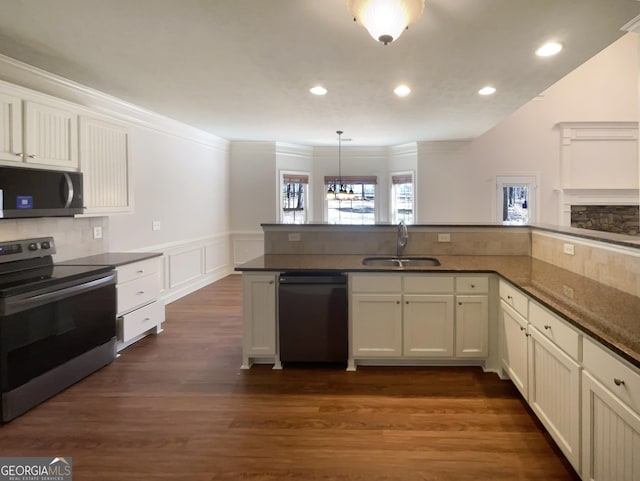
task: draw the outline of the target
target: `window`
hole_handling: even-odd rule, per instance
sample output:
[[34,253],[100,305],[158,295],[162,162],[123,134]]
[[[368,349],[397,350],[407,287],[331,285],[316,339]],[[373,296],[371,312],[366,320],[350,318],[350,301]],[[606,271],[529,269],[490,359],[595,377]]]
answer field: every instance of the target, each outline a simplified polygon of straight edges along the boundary
[[505,225],[524,225],[535,222],[535,203],[536,177],[532,176],[515,177],[497,176],[497,221]]
[[415,211],[413,176],[413,172],[403,173],[392,174],[392,181],[391,204],[392,213],[391,218],[393,223],[398,223],[403,220],[406,224],[413,224],[415,217],[414,209]]
[[326,218],[328,223],[333,224],[374,224],[376,221],[376,206],[375,202],[377,178],[374,176],[351,176],[339,178],[329,176],[325,178],[325,192],[330,188],[340,188],[340,182],[344,186],[347,191],[353,190],[355,197],[351,200],[326,200]]
[[309,185],[308,175],[304,174],[288,173],[282,173],[281,187],[280,218],[281,223],[292,224],[299,224],[306,223],[307,219],[308,184]]

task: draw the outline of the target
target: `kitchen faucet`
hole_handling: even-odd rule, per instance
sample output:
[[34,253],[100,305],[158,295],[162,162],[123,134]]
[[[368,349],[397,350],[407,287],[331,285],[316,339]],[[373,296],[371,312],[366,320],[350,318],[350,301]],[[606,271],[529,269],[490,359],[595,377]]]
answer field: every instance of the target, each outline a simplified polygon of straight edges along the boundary
[[403,220],[398,223],[397,240],[397,255],[398,257],[402,256],[408,241],[408,232],[407,227]]

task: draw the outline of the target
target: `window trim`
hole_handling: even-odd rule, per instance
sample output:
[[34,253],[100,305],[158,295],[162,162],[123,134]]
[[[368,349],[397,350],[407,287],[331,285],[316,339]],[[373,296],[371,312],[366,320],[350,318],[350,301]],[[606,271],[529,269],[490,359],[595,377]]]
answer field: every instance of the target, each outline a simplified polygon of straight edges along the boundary
[[[312,210],[312,173],[307,171],[299,171],[284,169],[279,171],[279,176],[278,174],[279,181],[277,191],[277,215],[279,223],[284,223],[282,203],[282,192],[285,182],[285,178],[289,177],[293,179],[300,179],[302,180],[306,178],[306,187],[304,197],[305,223],[309,222]],[[305,182],[297,182],[301,184]]]
[[393,178],[404,177],[402,178],[410,177],[413,191],[412,207],[413,217],[413,224],[417,224],[417,209],[418,205],[417,200],[417,187],[415,171],[413,170],[405,170],[401,171],[394,171],[389,173],[389,200],[388,204],[389,214],[389,219],[394,222],[395,213],[394,204],[395,200],[393,191],[395,183]]
[[[379,223],[379,206],[380,202],[379,193],[380,191],[378,181],[378,177],[375,175],[354,175],[348,176],[326,175],[324,178],[322,200],[323,198],[323,222],[328,223],[328,202],[325,198],[325,194],[327,190],[327,186],[333,184],[339,185],[340,180],[344,184],[368,184],[374,186],[374,224]],[[339,225],[351,225],[349,224],[336,224]],[[361,224],[364,225],[373,225],[371,224]]]
[[521,174],[497,174],[494,193],[495,197],[494,205],[495,209],[494,216],[498,224],[503,225],[502,213],[503,211],[503,198],[502,193],[504,186],[510,185],[517,186],[527,186],[529,190],[529,220],[527,225],[538,223],[539,209],[539,204],[540,200],[537,193],[539,182],[539,174],[535,173],[523,173]]

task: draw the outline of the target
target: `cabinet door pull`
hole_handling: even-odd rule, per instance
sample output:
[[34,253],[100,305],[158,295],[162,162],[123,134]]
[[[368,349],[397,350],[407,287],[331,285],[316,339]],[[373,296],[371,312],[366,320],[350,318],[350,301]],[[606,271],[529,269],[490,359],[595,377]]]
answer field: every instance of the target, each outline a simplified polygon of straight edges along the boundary
[[471,288],[475,288],[475,284],[470,284],[470,286]]
[[614,383],[616,386],[620,386],[625,384],[624,380],[618,378],[614,378]]
[[141,269],[136,272],[139,274],[141,274],[145,272],[143,271],[145,270]]
[[525,327],[520,326],[520,330],[523,331],[527,330],[526,329]]
[[525,333],[526,338],[527,337],[530,337],[531,335],[531,333]]
[[274,282],[272,279],[270,282],[269,280],[269,284],[274,284]]
[[405,301],[405,302],[408,306],[409,302],[409,301]]
[[546,330],[550,330],[551,328],[551,326],[549,325],[544,325],[544,329]]
[[18,154],[18,152],[14,152],[13,155],[20,157],[23,157],[23,153],[19,152]]
[[458,303],[459,306],[462,306],[463,304],[460,300]]
[[142,290],[137,293],[139,294],[144,294],[145,292],[146,291]]
[[29,154],[28,157],[34,159],[32,158],[36,158],[36,155],[34,154]]

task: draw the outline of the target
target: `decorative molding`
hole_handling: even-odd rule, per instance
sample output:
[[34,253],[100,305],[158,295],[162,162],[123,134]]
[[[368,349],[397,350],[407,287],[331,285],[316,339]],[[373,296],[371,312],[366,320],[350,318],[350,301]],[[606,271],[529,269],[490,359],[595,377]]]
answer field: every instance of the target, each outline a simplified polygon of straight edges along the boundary
[[410,143],[388,147],[388,153],[389,157],[394,158],[406,157],[413,156],[417,156],[418,152],[418,146],[417,142],[412,142]]
[[275,142],[276,155],[285,155],[295,157],[299,157],[307,159],[311,159],[313,156],[313,147],[309,146],[286,143],[280,142]]
[[640,33],[640,15],[639,15],[631,20],[621,28],[621,30],[631,32],[635,32]]
[[51,96],[47,101],[58,101],[62,100],[77,107],[83,107],[88,113],[99,113],[130,124],[199,143],[218,150],[226,152],[229,148],[229,141],[220,137],[130,103],[118,98],[17,60],[0,54],[0,77],[11,85],[18,87],[32,94]]
[[264,255],[264,234],[260,233],[258,234],[234,234],[232,237],[232,261],[234,266],[242,264],[262,255]]
[[559,190],[560,215],[561,225],[567,226],[571,226],[571,205],[638,205],[640,201],[640,189],[623,189],[581,188],[567,188]]

